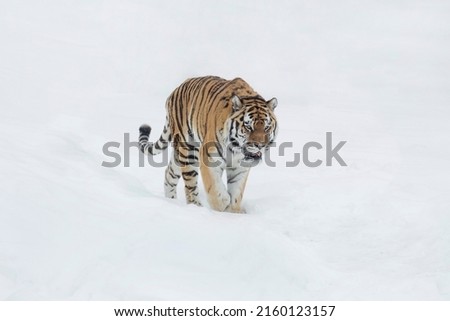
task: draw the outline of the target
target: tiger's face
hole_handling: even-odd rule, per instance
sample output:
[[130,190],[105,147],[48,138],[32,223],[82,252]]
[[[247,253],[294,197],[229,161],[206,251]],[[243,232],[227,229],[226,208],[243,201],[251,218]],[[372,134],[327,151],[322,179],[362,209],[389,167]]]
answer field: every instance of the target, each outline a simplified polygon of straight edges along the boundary
[[233,110],[228,129],[230,148],[232,151],[242,153],[245,161],[259,161],[264,153],[275,140],[277,132],[277,121],[273,111],[277,104],[277,99],[273,98],[266,102],[261,96],[247,97],[240,98],[236,95],[232,97]]

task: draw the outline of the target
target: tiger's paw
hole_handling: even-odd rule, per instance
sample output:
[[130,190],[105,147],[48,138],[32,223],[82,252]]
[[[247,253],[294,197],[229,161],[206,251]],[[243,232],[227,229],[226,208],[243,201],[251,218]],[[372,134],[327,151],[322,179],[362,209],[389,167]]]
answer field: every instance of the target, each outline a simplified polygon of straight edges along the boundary
[[246,210],[244,208],[238,207],[228,206],[225,210],[225,212],[228,212],[238,214],[246,214]]
[[226,192],[224,193],[219,193],[217,197],[213,200],[210,200],[209,202],[211,206],[211,208],[217,211],[223,212],[224,211],[230,206],[230,195]]

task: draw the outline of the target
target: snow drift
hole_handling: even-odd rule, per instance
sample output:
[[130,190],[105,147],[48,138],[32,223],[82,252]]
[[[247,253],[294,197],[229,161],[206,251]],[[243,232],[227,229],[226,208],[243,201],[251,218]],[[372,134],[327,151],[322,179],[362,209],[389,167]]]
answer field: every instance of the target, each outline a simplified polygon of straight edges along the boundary
[[[11,1],[2,3],[0,13],[0,100],[1,106],[0,139],[0,298],[6,300],[420,300],[450,300],[449,161],[450,46],[448,39],[450,5],[446,1],[361,3],[349,1],[226,1],[90,1]],[[123,144],[123,133],[137,136],[140,123],[150,122],[155,136],[164,124],[164,103],[167,96],[184,78],[214,74],[225,78],[242,77],[266,98],[278,97],[279,105],[276,110],[280,125],[279,142],[293,142],[293,148],[273,157],[278,166],[252,168],[244,201],[248,215],[225,214],[185,204],[184,199],[170,200],[163,198],[163,169],[149,166],[139,167],[137,149],[131,152],[130,167],[102,168],[104,143],[114,141]],[[325,132],[333,132],[333,139],[347,141],[341,153],[348,166],[285,166],[308,140],[324,144]],[[323,159],[323,150],[310,156]]]

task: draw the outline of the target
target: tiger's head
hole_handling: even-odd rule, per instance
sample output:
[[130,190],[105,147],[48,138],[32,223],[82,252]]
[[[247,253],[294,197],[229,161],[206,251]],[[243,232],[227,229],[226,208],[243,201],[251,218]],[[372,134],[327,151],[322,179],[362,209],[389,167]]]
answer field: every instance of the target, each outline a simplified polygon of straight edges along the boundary
[[278,128],[276,118],[273,111],[277,105],[277,99],[273,98],[268,101],[264,100],[261,96],[240,97],[233,95],[231,99],[233,112],[228,122],[228,134],[229,148],[234,152],[241,152],[245,161],[258,162],[264,153],[275,140]]

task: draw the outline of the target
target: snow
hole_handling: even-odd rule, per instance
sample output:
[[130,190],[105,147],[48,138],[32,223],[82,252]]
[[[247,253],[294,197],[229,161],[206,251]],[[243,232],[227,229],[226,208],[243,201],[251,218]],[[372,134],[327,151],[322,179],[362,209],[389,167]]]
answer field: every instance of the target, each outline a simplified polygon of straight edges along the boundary
[[[445,1],[257,1],[119,1],[54,1],[4,1],[0,6],[0,136],[0,196],[0,300],[450,300],[449,126],[450,80],[449,3]],[[158,137],[164,123],[164,101],[171,91],[188,77],[213,74],[227,78],[242,77],[267,99],[277,96],[279,104],[276,110],[280,126],[278,142],[293,142],[294,146],[285,156],[275,155],[276,167],[264,165],[252,169],[244,199],[247,215],[227,214],[185,204],[181,185],[178,201],[163,198],[163,168],[138,167],[138,149],[131,149],[130,167],[103,168],[102,162],[112,160],[101,152],[105,142],[120,141],[122,157],[124,132],[137,140],[138,128],[145,121],[153,126],[152,140]],[[325,132],[333,132],[333,142],[347,141],[340,154],[349,166],[288,167],[284,164],[310,140],[325,144]],[[325,157],[324,149],[310,154],[312,159]]]

